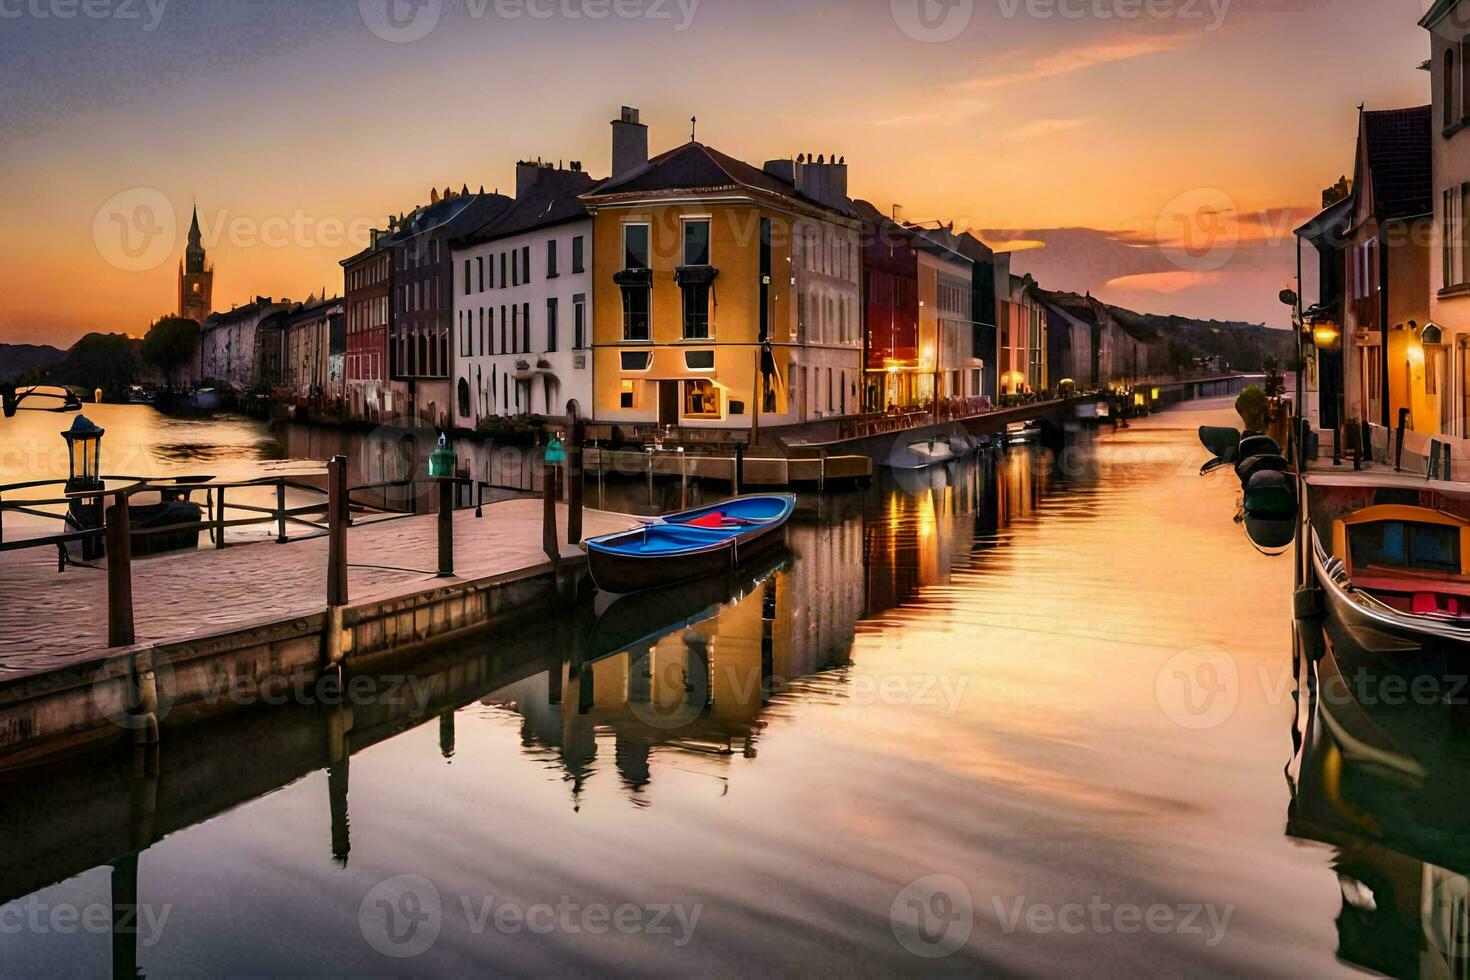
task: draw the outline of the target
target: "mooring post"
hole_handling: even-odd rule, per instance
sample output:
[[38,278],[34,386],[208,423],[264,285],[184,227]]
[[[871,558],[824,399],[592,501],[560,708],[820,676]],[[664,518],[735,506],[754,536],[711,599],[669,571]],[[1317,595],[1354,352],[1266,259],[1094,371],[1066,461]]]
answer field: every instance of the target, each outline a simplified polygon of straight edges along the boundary
[[453,517],[454,513],[454,478],[441,478],[440,483],[438,525],[438,577],[452,577],[454,573]]
[[544,449],[543,452],[543,551],[559,571],[560,565],[560,548],[557,527],[554,467],[544,463]]
[[1408,408],[1400,408],[1395,436],[1395,460],[1394,465],[1395,471],[1401,471],[1404,446],[1404,439],[1407,419],[1410,413]]
[[225,548],[225,487],[218,487],[215,512],[215,546],[217,550]]
[[744,443],[735,442],[735,451],[734,475],[732,487],[732,495],[736,496],[740,495],[744,480]]
[[584,455],[585,435],[585,423],[579,418],[573,418],[570,430],[568,444],[568,498],[569,512],[567,542],[574,545],[581,543],[582,533],[585,481]]
[[277,518],[278,528],[277,543],[282,544],[287,543],[288,539],[286,529],[286,489],[284,476],[277,481],[276,493],[277,505]]
[[339,607],[348,603],[348,580],[346,546],[347,515],[349,510],[346,478],[347,456],[337,455],[328,463],[328,540],[329,544],[328,595],[327,599],[329,607]]
[[108,643],[110,647],[130,646],[135,642],[131,569],[130,519],[127,492],[123,491],[116,495],[114,505],[106,522],[108,602]]

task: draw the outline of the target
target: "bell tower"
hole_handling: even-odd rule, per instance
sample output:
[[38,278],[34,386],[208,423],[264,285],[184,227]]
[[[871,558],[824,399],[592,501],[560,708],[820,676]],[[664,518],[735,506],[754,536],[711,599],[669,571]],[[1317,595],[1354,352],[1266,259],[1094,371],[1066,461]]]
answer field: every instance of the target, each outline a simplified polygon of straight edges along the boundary
[[212,301],[213,267],[206,264],[206,255],[199,226],[196,207],[193,212],[187,247],[179,268],[178,305],[178,316],[191,319],[200,324],[213,312]]

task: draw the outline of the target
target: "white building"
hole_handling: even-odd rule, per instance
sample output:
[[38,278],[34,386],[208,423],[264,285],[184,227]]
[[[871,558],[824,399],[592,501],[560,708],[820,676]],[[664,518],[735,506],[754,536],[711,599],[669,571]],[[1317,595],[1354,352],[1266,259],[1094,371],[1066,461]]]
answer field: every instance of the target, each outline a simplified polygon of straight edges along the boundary
[[862,278],[861,230],[848,195],[848,169],[846,161],[816,162],[804,155],[796,160],[767,161],[764,170],[792,185],[797,194],[830,210],[821,218],[799,217],[793,223],[791,295],[795,303],[794,323],[789,406],[793,421],[802,422],[816,419],[861,414],[861,399],[863,326],[861,300]]
[[577,198],[597,184],[575,161],[568,170],[537,162],[518,164],[515,204],[487,225],[452,242],[455,304],[453,359],[455,384],[454,420],[457,427],[472,428],[490,416],[532,415],[565,419],[569,400],[576,400],[583,418],[590,417],[592,405],[592,220]]
[[226,312],[217,312],[207,318],[201,328],[199,376],[242,389],[255,387],[261,380],[257,362],[256,333],[262,321],[290,307],[290,301],[273,302],[270,297],[256,297],[253,302]]

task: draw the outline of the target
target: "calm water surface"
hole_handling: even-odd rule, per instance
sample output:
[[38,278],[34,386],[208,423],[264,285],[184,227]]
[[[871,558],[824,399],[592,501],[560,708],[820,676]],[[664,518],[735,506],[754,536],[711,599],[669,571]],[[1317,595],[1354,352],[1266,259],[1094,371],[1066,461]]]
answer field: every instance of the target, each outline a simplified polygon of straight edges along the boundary
[[[311,704],[247,713],[216,725],[167,732],[156,765],[107,758],[0,783],[0,973],[180,974],[898,972],[1307,974],[1440,971],[1456,960],[1436,938],[1430,898],[1465,883],[1455,813],[1432,820],[1419,803],[1436,781],[1392,779],[1337,747],[1355,723],[1326,725],[1295,679],[1313,639],[1293,640],[1290,556],[1261,554],[1233,520],[1240,492],[1230,473],[1200,479],[1196,425],[1231,420],[1225,406],[1208,402],[1056,450],[1014,452],[994,469],[953,467],[822,500],[803,496],[787,556],[736,584],[584,609],[563,621],[425,656],[396,691],[391,676],[351,708]],[[102,407],[97,420],[143,455],[126,470],[200,469],[232,477],[338,451],[328,436],[237,421],[218,427],[161,421],[147,409]],[[56,925],[55,909],[97,915],[136,901],[144,912],[138,932]],[[1456,736],[1420,743],[1401,733],[1398,748],[1430,772],[1451,769]],[[44,442],[59,416],[25,416],[4,443]],[[609,504],[649,509],[642,485],[613,486]]]

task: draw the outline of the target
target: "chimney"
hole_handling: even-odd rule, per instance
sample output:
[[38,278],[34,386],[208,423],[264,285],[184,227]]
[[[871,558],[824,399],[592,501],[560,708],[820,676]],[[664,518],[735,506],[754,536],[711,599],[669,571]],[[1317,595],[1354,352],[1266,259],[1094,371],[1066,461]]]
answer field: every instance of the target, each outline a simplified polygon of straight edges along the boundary
[[515,196],[516,200],[522,200],[535,185],[541,168],[539,162],[521,161],[516,164],[516,175]]
[[625,176],[648,162],[648,128],[640,122],[640,114],[638,109],[625,106],[621,108],[621,118],[613,122],[612,172],[611,177],[615,179]]

